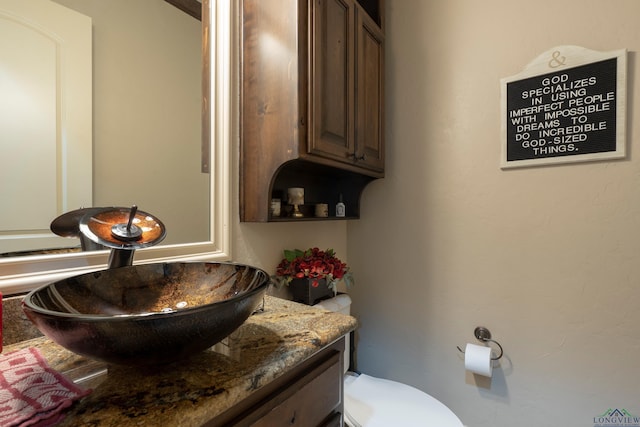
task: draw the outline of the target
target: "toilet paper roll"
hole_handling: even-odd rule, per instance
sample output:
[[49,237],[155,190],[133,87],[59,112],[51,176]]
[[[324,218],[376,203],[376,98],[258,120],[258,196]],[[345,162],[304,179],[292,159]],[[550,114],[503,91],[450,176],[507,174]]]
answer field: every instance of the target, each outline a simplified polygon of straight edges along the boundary
[[491,377],[492,375],[492,371],[491,348],[489,347],[476,345],[468,343],[465,350],[465,369],[473,373],[484,376]]

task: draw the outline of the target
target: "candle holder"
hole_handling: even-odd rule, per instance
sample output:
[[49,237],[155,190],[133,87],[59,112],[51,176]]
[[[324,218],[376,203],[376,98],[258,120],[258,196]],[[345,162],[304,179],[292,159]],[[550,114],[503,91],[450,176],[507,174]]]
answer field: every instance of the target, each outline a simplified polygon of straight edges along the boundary
[[304,188],[298,187],[288,188],[288,203],[294,207],[292,215],[295,218],[300,218],[304,216],[299,209],[299,205],[304,205]]

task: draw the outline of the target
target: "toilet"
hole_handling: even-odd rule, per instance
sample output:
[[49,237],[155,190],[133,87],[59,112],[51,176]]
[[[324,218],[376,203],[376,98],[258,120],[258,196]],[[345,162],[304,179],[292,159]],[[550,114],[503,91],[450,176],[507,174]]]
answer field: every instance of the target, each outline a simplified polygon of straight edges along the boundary
[[[358,374],[348,371],[350,342],[347,340],[345,352],[344,406],[345,424],[350,427],[386,427],[391,426],[420,427],[464,427],[458,417],[445,405],[431,396],[411,386],[390,380],[373,377],[362,373]],[[346,294],[341,294],[333,298],[321,301],[315,307],[350,315],[351,297]]]

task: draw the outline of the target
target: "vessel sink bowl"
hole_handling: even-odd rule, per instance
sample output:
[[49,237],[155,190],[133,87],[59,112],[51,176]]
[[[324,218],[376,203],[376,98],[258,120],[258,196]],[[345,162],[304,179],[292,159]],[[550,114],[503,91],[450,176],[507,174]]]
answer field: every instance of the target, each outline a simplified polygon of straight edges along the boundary
[[116,268],[81,275],[54,282],[30,292],[23,301],[23,310],[41,332],[53,341],[72,352],[109,363],[132,366],[155,365],[173,362],[202,351],[217,343],[234,331],[263,303],[263,296],[270,281],[268,273],[250,266],[230,263],[157,263]]

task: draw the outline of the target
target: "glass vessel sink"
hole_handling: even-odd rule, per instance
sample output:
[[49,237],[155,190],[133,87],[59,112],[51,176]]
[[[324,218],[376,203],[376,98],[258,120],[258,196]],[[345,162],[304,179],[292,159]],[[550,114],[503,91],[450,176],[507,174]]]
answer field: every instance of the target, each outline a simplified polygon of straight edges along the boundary
[[105,362],[123,365],[155,365],[173,362],[209,348],[237,329],[262,303],[270,278],[265,271],[242,264],[197,262],[193,263],[159,263],[139,265],[104,270],[72,277],[43,286],[29,293],[23,301],[23,310],[41,332],[58,344],[75,353]]

